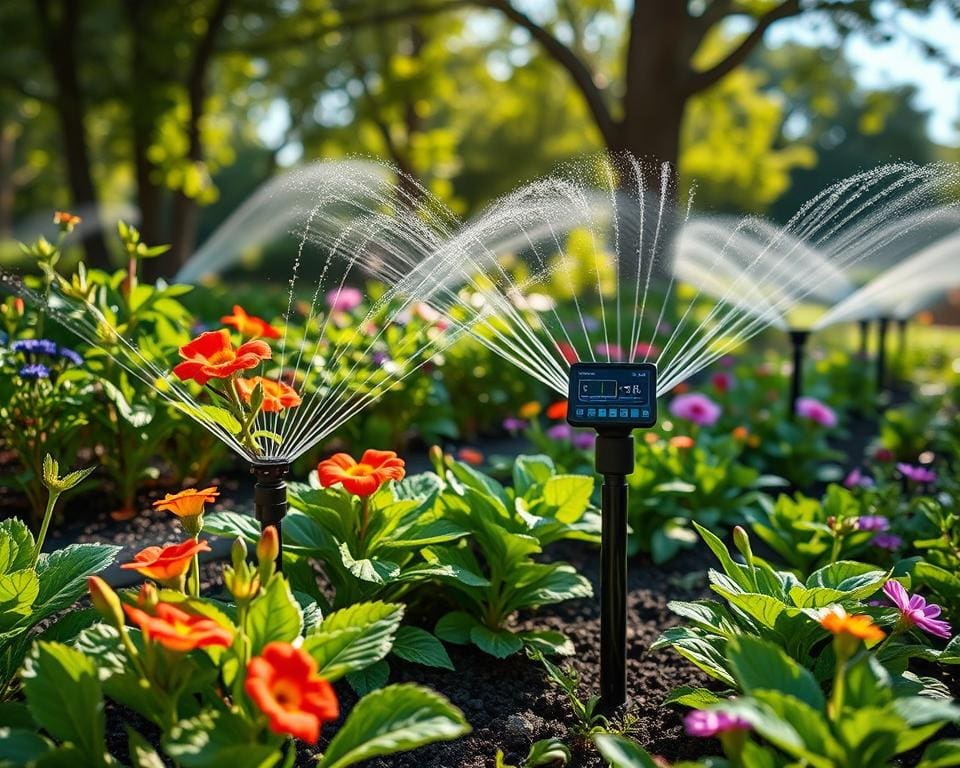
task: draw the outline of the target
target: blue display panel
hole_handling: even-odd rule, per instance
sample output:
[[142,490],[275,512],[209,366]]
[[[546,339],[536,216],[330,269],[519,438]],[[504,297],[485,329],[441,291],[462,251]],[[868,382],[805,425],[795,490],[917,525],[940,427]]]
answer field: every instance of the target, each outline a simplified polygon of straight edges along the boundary
[[654,426],[657,420],[656,399],[656,366],[651,363],[582,363],[573,364],[570,370],[567,420],[572,426],[597,428],[612,427],[642,428]]

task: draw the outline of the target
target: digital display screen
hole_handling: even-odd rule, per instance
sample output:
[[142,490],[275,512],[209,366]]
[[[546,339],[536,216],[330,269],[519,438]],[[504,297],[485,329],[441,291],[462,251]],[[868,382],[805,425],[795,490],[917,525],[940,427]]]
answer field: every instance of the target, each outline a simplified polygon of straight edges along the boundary
[[568,422],[574,426],[601,428],[605,426],[635,428],[653,426],[656,422],[656,365],[649,363],[576,363],[571,366],[568,396]]

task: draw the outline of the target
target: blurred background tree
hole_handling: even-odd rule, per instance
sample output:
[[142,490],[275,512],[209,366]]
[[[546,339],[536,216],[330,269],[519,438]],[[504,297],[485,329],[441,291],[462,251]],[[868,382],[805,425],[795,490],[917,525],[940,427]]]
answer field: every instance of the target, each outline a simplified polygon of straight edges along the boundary
[[[110,226],[112,205],[134,205],[146,241],[173,244],[166,257],[149,264],[155,275],[171,275],[213,228],[260,184],[289,165],[317,158],[359,153],[389,160],[411,179],[400,192],[415,199],[421,184],[465,216],[522,182],[580,154],[607,149],[677,163],[687,184],[696,179],[698,203],[721,210],[763,212],[782,217],[832,179],[889,159],[948,159],[957,149],[938,146],[929,138],[927,115],[909,86],[864,87],[842,44],[852,34],[877,44],[907,32],[897,26],[899,12],[935,13],[956,25],[960,8],[954,0],[808,0],[297,0],[280,3],[238,0],[33,0],[0,6],[0,240],[37,223],[29,217],[52,206],[75,208],[89,219],[83,243],[90,263],[105,265],[110,258],[100,224]],[[819,36],[772,40],[771,33],[792,21],[821,29]],[[915,57],[947,62],[951,52],[912,38]]]

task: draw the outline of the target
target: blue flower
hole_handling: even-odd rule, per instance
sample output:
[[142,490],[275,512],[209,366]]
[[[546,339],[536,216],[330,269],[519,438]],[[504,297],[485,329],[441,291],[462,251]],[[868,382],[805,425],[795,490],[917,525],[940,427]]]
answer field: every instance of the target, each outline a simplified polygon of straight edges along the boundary
[[61,358],[65,359],[75,366],[80,366],[83,362],[82,356],[74,350],[62,346],[58,348],[58,353]]
[[39,354],[53,356],[57,354],[57,346],[55,342],[47,339],[22,339],[14,342],[12,346],[12,351],[33,354]]
[[41,364],[29,364],[22,367],[18,372],[20,377],[27,380],[36,380],[49,378],[50,374],[50,370],[45,366]]

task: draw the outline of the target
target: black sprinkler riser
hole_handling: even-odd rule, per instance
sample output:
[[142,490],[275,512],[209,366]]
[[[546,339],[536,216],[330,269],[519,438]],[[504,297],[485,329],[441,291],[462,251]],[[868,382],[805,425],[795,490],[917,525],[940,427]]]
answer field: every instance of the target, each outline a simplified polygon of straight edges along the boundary
[[256,478],[254,493],[255,514],[262,530],[272,525],[277,529],[279,548],[276,561],[278,573],[282,568],[282,553],[283,549],[282,528],[282,521],[288,510],[287,488],[285,480],[290,470],[290,464],[286,462],[252,462],[251,472]]

